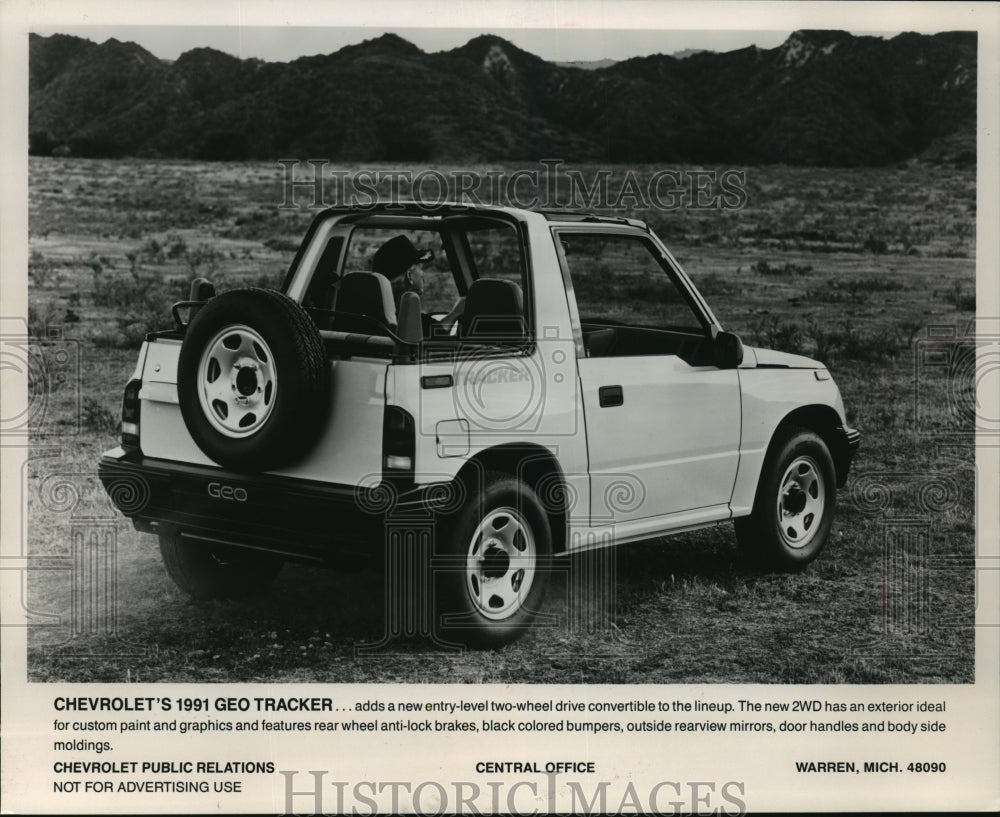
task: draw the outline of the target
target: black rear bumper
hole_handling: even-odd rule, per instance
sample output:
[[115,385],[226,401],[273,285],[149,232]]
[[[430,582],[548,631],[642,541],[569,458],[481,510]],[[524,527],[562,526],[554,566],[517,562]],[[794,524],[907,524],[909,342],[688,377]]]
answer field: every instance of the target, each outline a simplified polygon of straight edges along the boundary
[[186,464],[144,457],[140,452],[117,449],[105,453],[98,463],[98,474],[113,504],[141,531],[155,533],[182,532],[185,536],[313,562],[334,562],[347,555],[378,560],[383,554],[388,519],[410,518],[414,526],[433,523],[433,513],[420,488],[402,492],[386,483],[372,488],[338,485],[273,475],[230,472],[221,468]]

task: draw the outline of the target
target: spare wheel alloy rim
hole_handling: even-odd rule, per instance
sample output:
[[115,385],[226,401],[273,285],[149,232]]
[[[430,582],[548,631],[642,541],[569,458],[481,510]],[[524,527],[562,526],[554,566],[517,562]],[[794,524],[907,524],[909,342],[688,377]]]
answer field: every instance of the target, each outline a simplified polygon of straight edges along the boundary
[[198,396],[204,415],[217,431],[230,438],[243,438],[253,435],[264,425],[273,410],[277,388],[277,371],[270,347],[257,331],[246,325],[231,325],[217,332],[206,346],[200,361],[197,376]]
[[475,610],[487,619],[498,621],[508,619],[520,610],[529,594],[534,581],[537,562],[536,545],[530,527],[519,512],[509,507],[502,507],[489,512],[480,523],[472,537],[467,555],[466,576],[466,588]]

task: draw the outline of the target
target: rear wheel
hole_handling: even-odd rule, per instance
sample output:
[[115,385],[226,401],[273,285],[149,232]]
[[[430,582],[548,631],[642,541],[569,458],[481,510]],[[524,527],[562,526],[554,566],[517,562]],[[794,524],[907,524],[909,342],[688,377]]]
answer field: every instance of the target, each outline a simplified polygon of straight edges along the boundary
[[794,570],[802,568],[818,556],[826,541],[832,521],[836,500],[836,482],[832,457],[824,441],[812,431],[796,428],[786,432],[773,449],[764,465],[751,516],[734,521],[738,542],[750,558],[763,566],[780,570]]
[[186,539],[178,534],[164,534],[159,537],[160,549],[166,571],[178,587],[193,598],[201,600],[250,598],[264,593],[279,573],[283,564],[282,559],[264,554],[217,546],[196,540]]
[[475,492],[459,511],[442,526],[443,543],[435,562],[435,632],[441,640],[483,647],[497,647],[514,640],[529,628],[544,598],[551,555],[551,535],[546,513],[534,491],[513,475],[487,471],[480,491]]

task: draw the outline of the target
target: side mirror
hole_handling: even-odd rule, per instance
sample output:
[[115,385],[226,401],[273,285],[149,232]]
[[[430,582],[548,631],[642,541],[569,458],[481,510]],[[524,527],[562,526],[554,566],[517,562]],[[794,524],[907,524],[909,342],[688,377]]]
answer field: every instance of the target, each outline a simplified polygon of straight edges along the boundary
[[721,330],[714,338],[714,365],[721,369],[737,368],[742,362],[744,354],[742,342],[736,334]]

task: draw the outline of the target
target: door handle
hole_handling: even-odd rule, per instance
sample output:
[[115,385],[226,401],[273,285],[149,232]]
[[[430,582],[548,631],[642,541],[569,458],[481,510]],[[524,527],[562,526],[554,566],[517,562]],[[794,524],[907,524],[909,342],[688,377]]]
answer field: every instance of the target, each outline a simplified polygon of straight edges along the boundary
[[610,386],[603,386],[599,388],[599,405],[602,407],[611,407],[623,405],[623,390],[621,385],[612,385]]

